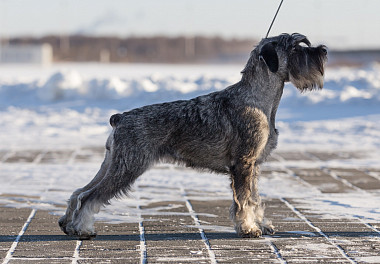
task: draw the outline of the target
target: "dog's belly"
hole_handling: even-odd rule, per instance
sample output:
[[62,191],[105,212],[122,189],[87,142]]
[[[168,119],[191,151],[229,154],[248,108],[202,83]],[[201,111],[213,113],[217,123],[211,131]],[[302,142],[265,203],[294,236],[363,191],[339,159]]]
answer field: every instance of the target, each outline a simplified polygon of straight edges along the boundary
[[176,145],[175,145],[165,150],[164,160],[171,162],[179,163],[189,167],[197,168],[202,169],[206,169],[221,173],[228,173],[231,165],[230,155],[225,147],[221,144],[207,144],[200,142],[190,142],[192,141]]

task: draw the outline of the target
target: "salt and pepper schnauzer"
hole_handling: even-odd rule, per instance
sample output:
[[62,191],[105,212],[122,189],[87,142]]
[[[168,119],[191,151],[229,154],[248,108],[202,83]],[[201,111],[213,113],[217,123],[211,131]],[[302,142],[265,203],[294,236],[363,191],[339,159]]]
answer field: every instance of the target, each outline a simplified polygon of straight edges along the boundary
[[264,234],[274,234],[274,228],[270,222],[264,218],[264,209],[258,191],[259,166],[277,145],[278,132],[275,127],[275,118],[282,94],[285,82],[290,82],[302,92],[323,87],[324,66],[327,59],[327,48],[322,45],[313,48],[306,37],[300,34],[294,33],[263,39],[253,51],[243,71],[241,80],[223,90],[189,100],[184,100],[146,106],[123,113],[114,115],[109,119],[113,129],[107,141],[105,158],[98,173],[91,182],[71,195],[66,213],[59,221],[60,227],[66,234],[84,239],[88,239],[96,235],[94,228],[94,215],[113,198],[127,194],[135,180],[154,164],[160,161],[173,162],[196,168],[208,169],[216,172],[230,175],[233,201],[230,211],[238,235],[245,237],[258,237]]

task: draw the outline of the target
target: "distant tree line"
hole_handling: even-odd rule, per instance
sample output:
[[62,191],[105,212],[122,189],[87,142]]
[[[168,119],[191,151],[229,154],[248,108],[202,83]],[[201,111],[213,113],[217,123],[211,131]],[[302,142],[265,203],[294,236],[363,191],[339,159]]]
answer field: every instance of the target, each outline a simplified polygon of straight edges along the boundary
[[72,36],[47,36],[38,38],[32,37],[22,37],[12,38],[8,40],[8,44],[41,44],[46,43],[50,44],[53,50],[53,61],[58,62],[68,61],[83,62],[93,61],[114,62],[162,63],[180,63],[241,62],[246,60],[257,41],[250,39],[226,39],[218,37],[204,37],[200,36],[190,37],[167,37],[163,36],[149,37],[129,37],[125,38],[113,37],[99,37],[74,35]]

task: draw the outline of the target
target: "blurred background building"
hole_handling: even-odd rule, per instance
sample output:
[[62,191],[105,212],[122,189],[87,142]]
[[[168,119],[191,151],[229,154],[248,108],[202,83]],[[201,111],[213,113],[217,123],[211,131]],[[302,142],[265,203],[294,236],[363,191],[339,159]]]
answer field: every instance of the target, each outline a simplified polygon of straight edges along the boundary
[[[27,57],[33,57],[32,61],[37,61],[34,57],[38,57],[37,49],[45,59],[57,62],[125,62],[148,63],[223,63],[239,62],[245,60],[253,46],[257,41],[253,39],[226,39],[219,37],[203,37],[201,36],[189,37],[182,36],[178,37],[158,36],[150,37],[126,37],[128,38],[76,35],[63,37],[57,36],[46,36],[38,38],[34,37],[16,37],[8,39],[7,44],[2,46],[3,62],[13,61],[14,62],[26,62]],[[15,53],[19,53],[18,58]]]
[[46,66],[50,65],[53,61],[53,55],[52,46],[47,43],[41,43],[37,44],[14,44],[2,45],[0,49],[0,63],[23,63],[38,64]]
[[[280,1],[251,1],[237,0],[232,3],[226,0],[193,1],[187,0],[165,0],[161,1],[145,0],[137,2],[130,0],[97,1],[83,0],[79,1],[71,0],[52,1],[48,0],[20,0],[16,1],[0,0],[0,62],[7,63],[11,62],[47,64],[51,62],[105,62],[150,63],[244,63],[253,47],[266,33]],[[357,1],[335,0],[313,0],[309,1],[294,0],[285,1],[274,24],[270,35],[277,35],[283,32],[299,32],[308,36],[313,44],[326,43],[330,49],[330,65],[342,64],[359,65],[374,61],[380,61],[380,36],[379,32],[380,18],[378,11],[380,7],[380,1],[374,0]]]
[[[253,47],[259,41],[256,39],[230,39],[219,37],[211,37],[197,36],[189,37],[183,36],[175,37],[163,36],[141,37],[117,37],[74,35],[65,37],[52,35],[41,37],[14,37],[2,42],[0,50],[0,63],[33,63],[47,65],[53,62],[91,62],[114,63],[244,63]],[[330,50],[329,59],[329,65],[359,66],[371,62],[380,62],[380,49],[356,49]]]

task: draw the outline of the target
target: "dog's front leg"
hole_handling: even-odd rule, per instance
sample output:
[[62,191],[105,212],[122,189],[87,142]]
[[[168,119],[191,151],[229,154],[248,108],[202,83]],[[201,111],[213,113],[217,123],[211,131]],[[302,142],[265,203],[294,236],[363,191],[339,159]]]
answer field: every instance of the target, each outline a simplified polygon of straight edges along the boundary
[[261,201],[261,198],[258,189],[258,182],[260,171],[259,166],[255,165],[253,178],[252,179],[252,188],[251,197],[255,204],[254,209],[255,220],[257,224],[260,228],[262,232],[263,235],[271,235],[275,233],[274,228],[270,220],[269,220],[264,217],[264,210],[265,208]]
[[236,233],[242,237],[259,237],[263,234],[260,225],[260,218],[258,219],[257,213],[261,207],[261,203],[260,198],[257,194],[257,185],[256,187],[257,180],[254,180],[255,175],[254,160],[241,159],[236,165],[231,168],[231,186],[234,200],[230,210],[231,217],[234,222]]

